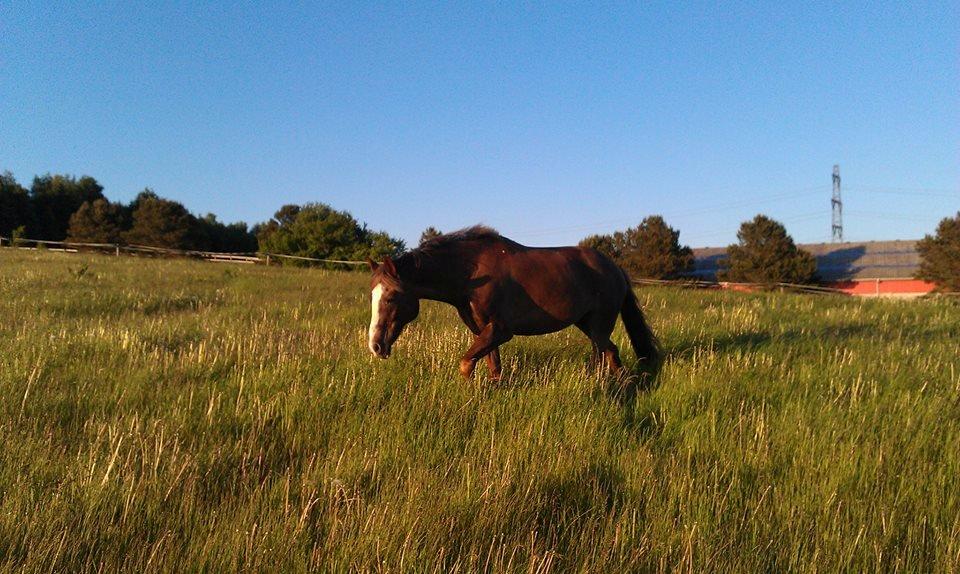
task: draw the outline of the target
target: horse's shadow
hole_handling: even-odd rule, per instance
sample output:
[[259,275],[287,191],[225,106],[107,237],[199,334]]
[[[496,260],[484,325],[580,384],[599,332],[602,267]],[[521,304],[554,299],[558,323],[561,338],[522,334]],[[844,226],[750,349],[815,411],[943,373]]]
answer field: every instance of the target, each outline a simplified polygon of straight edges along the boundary
[[635,407],[639,394],[653,392],[659,387],[661,370],[666,362],[691,358],[701,352],[724,352],[736,349],[749,349],[758,347],[769,342],[773,338],[770,333],[761,330],[714,338],[706,341],[700,340],[683,341],[670,347],[662,349],[660,360],[654,364],[650,364],[638,361],[622,375],[610,378],[607,385],[607,393],[611,399],[616,401],[623,410],[625,425],[632,428],[642,424],[642,420],[637,421]]
[[[498,380],[490,378],[484,361],[484,371],[481,376],[485,378],[489,387],[503,390],[514,389],[522,389],[535,387],[543,383],[539,376],[543,367],[554,363],[567,362],[571,354],[579,352],[575,344],[567,344],[551,348],[527,347],[516,349],[508,355],[503,354],[503,376]],[[586,364],[586,354],[584,360]]]
[[679,360],[688,359],[701,352],[710,352],[721,353],[736,349],[742,350],[747,349],[754,349],[771,341],[773,337],[769,332],[761,331],[753,331],[712,338],[708,340],[697,339],[686,341],[682,341],[668,349],[664,354],[666,359]]
[[487,384],[493,388],[504,389],[520,389],[534,387],[542,383],[537,374],[538,368],[531,369],[531,365],[547,365],[553,362],[567,362],[572,354],[579,354],[584,367],[589,373],[602,379],[602,383],[599,387],[610,397],[624,404],[634,401],[638,392],[646,392],[656,388],[662,359],[655,364],[650,364],[638,361],[632,364],[626,363],[622,372],[618,374],[609,373],[604,366],[592,362],[589,352],[583,352],[578,345],[572,343],[553,348],[523,348],[504,361],[503,377],[499,380],[487,379]]
[[610,399],[614,400],[624,409],[625,415],[632,415],[637,397],[640,393],[646,393],[655,390],[659,384],[659,375],[663,363],[662,359],[653,364],[638,362],[630,368],[625,368],[620,374],[607,374],[605,390]]
[[758,330],[727,335],[704,339],[700,338],[682,341],[663,350],[661,361],[654,369],[639,363],[634,368],[630,376],[623,380],[612,379],[608,388],[608,394],[624,408],[625,424],[632,426],[636,424],[634,410],[638,394],[654,391],[660,384],[660,369],[665,362],[688,360],[700,354],[723,353],[738,351],[752,351],[776,341],[799,344],[807,340],[834,340],[841,341],[847,338],[871,334],[876,329],[868,324],[853,323],[849,324],[823,326],[818,329],[792,329],[781,332],[762,331]]
[[[626,364],[623,372],[618,375],[609,374],[603,375],[602,392],[622,406],[628,425],[634,414],[634,408],[639,394],[653,392],[659,387],[662,367],[668,362],[688,360],[701,353],[720,353],[755,350],[776,340],[797,342],[803,339],[841,338],[864,333],[871,329],[870,325],[850,324],[825,327],[819,330],[792,330],[776,333],[765,330],[757,330],[713,337],[684,340],[662,349],[660,360],[654,364],[638,361]],[[505,389],[528,388],[539,384],[536,377],[522,365],[541,365],[567,357],[575,351],[576,345],[569,344],[556,348],[544,348],[530,347],[519,350],[509,363],[511,368],[506,369],[502,380],[491,383],[498,388]],[[584,364],[589,365],[590,361],[587,353],[582,353]]]

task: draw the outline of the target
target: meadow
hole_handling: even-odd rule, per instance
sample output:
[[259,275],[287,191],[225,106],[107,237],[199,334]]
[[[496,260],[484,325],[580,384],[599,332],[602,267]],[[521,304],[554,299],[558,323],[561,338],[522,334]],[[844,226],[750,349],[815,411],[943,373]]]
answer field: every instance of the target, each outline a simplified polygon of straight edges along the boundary
[[[386,361],[373,358],[364,346],[370,306],[366,273],[5,250],[0,257],[0,572],[288,571],[293,572],[960,572],[960,304],[945,300],[903,301],[645,288],[636,292],[667,356],[656,382],[631,397],[588,365],[589,345],[575,329],[544,337],[515,339],[503,348],[505,380],[489,382],[482,364],[472,382],[461,381],[456,361],[471,339],[451,308],[427,303]],[[621,325],[614,336],[629,367],[635,361]]]

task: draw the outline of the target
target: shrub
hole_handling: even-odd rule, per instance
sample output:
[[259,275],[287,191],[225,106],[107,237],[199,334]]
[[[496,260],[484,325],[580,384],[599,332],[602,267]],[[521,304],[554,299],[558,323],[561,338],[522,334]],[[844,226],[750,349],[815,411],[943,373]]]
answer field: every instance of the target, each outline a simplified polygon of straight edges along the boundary
[[939,223],[935,236],[926,235],[917,245],[917,250],[920,254],[921,262],[917,277],[935,283],[939,291],[960,291],[960,212],[954,217],[945,218]]
[[85,243],[116,243],[120,242],[123,225],[123,209],[121,205],[109,202],[102,198],[91,202],[84,202],[80,207],[70,218],[67,239],[69,241]]
[[195,219],[182,204],[174,201],[160,198],[150,192],[144,192],[133,202],[132,227],[122,235],[124,240],[128,244],[174,249],[193,249],[196,242],[194,236],[196,226]]
[[797,248],[794,242],[782,224],[764,215],[757,215],[753,220],[742,223],[737,235],[739,243],[727,247],[727,258],[720,261],[720,266],[726,269],[718,274],[721,280],[764,284],[785,283],[804,284],[816,281],[816,261],[812,254]]
[[615,233],[613,237],[616,251],[619,252],[619,263],[632,275],[636,277],[659,279],[669,279],[678,277],[692,270],[694,265],[693,251],[687,246],[681,246],[679,242],[679,231],[667,225],[660,215],[646,217],[637,227]]
[[667,279],[679,277],[693,269],[694,259],[692,250],[687,246],[681,246],[679,242],[679,231],[667,225],[662,216],[654,215],[646,218],[636,227],[617,232],[612,235],[590,235],[578,243],[580,247],[593,248],[608,256],[636,277]]
[[619,261],[619,251],[612,235],[602,234],[597,234],[588,236],[579,242],[579,246],[585,248],[592,248],[602,253],[615,261]]
[[[361,261],[367,258],[381,259],[385,257],[399,255],[404,249],[404,243],[382,232],[371,232],[345,211],[338,211],[323,203],[311,203],[303,206],[287,205],[278,210],[273,219],[257,228],[257,236],[260,250],[264,252],[322,259]],[[302,264],[287,260],[287,264]]]

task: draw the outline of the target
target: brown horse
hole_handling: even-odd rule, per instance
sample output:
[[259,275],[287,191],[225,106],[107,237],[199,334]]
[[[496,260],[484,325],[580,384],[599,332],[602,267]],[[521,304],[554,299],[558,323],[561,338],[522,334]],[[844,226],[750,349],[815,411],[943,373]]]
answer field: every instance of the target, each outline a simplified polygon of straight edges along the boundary
[[476,338],[460,362],[460,373],[467,378],[471,377],[478,359],[486,357],[491,377],[499,380],[501,369],[498,347],[517,335],[538,335],[558,331],[571,325],[578,327],[592,342],[594,362],[605,358],[609,368],[618,374],[622,368],[617,347],[610,339],[618,314],[622,315],[631,343],[638,358],[655,365],[659,357],[657,341],[644,319],[625,272],[607,257],[594,249],[574,247],[532,248],[521,245],[486,227],[476,226],[429,240],[417,248],[394,259],[386,258],[381,265],[368,259],[371,270],[372,307],[368,344],[370,351],[380,358],[387,358],[402,329],[418,315],[420,298],[451,304]]

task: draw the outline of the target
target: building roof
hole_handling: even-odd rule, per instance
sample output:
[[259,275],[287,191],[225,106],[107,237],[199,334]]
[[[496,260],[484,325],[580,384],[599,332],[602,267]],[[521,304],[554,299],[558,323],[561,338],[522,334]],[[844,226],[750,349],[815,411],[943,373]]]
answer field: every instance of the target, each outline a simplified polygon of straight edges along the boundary
[[[890,241],[802,244],[797,246],[815,255],[817,262],[817,271],[822,281],[856,280],[894,278],[913,278],[921,262],[916,247],[917,240],[897,240]],[[726,257],[726,247],[694,249],[695,263],[694,274],[699,277],[714,279],[719,268],[719,260]]]

